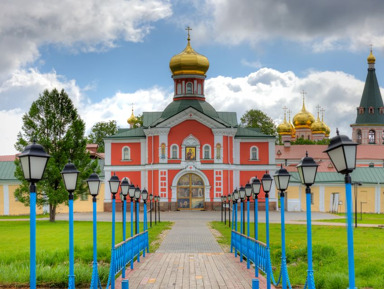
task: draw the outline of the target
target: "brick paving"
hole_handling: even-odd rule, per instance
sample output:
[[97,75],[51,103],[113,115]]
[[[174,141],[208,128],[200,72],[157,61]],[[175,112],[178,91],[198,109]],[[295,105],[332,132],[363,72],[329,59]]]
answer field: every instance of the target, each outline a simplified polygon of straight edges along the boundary
[[[239,258],[235,258],[233,254],[225,253],[219,245],[212,234],[207,224],[210,220],[205,212],[180,212],[172,217],[175,224],[164,239],[158,250],[154,253],[147,254],[145,258],[141,258],[141,263],[134,263],[134,270],[126,270],[126,277],[129,281],[129,289],[144,288],[170,288],[197,289],[201,288],[205,289],[232,288],[252,288],[252,280],[254,278],[254,269],[246,269],[246,262],[240,263]],[[266,288],[265,278],[259,276],[260,288]],[[121,276],[116,281],[116,289],[121,289]]]

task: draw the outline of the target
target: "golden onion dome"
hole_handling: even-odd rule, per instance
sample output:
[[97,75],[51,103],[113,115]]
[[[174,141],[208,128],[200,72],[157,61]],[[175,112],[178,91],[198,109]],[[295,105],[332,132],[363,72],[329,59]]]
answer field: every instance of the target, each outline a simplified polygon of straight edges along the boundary
[[277,132],[281,135],[292,135],[292,128],[290,124],[286,120],[286,118],[284,114],[284,119],[283,123],[279,124],[277,128]]
[[372,48],[371,48],[369,56],[367,58],[368,64],[375,64],[375,61],[376,59],[372,52]]
[[319,134],[325,134],[326,132],[326,126],[321,120],[320,122],[319,113],[317,119],[311,126],[311,129],[312,133]]
[[132,126],[137,122],[137,119],[134,114],[133,109],[132,107],[132,112],[130,117],[128,118],[127,123]]
[[305,107],[304,100],[303,101],[303,105],[302,110],[293,117],[293,124],[295,127],[295,129],[302,128],[311,128],[311,125],[315,122],[315,118],[314,117],[311,113],[307,111]]
[[198,53],[191,47],[190,42],[190,37],[188,33],[188,42],[186,48],[180,53],[172,57],[169,65],[173,75],[192,74],[205,75],[209,68],[209,62],[207,57]]

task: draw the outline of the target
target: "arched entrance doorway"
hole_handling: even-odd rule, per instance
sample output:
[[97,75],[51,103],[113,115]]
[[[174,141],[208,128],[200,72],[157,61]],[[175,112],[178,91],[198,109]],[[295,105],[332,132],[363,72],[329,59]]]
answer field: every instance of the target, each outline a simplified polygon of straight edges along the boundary
[[184,175],[178,180],[177,185],[177,205],[178,209],[185,210],[204,210],[204,182],[202,178],[196,174],[192,173],[189,173]]

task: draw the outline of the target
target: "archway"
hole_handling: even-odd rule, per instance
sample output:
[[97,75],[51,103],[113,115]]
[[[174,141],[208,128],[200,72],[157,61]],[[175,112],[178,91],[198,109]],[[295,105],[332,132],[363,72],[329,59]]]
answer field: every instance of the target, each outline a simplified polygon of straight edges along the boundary
[[204,191],[205,185],[203,179],[199,175],[192,173],[187,173],[180,177],[177,183],[177,205],[178,209],[185,210],[203,210],[205,206],[204,205]]

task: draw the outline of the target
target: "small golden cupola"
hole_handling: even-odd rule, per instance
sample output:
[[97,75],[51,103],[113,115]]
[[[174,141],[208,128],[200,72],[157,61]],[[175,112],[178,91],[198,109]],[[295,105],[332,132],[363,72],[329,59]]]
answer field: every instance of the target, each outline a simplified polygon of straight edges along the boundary
[[173,76],[180,75],[200,75],[205,76],[205,75],[209,68],[209,62],[207,57],[198,53],[191,47],[190,40],[190,36],[189,32],[192,28],[187,27],[188,32],[188,36],[187,40],[188,40],[186,48],[180,53],[172,57],[169,65],[172,72]]
[[130,126],[130,128],[133,128],[134,125],[137,121],[137,119],[134,114],[133,107],[132,108],[132,112],[130,117],[128,118],[127,122]]
[[318,105],[317,119],[311,126],[311,130],[313,134],[326,134],[326,129],[327,129],[325,124],[321,121],[319,115],[319,111],[320,107]]
[[367,56],[367,60],[369,67],[370,68],[374,68],[375,63],[376,59],[372,52],[372,44],[371,46],[370,53],[368,57]]
[[293,119],[293,124],[295,127],[295,129],[305,128],[309,128],[310,129],[312,124],[315,122],[315,118],[314,117],[311,113],[307,111],[305,107],[304,96],[305,92],[303,92],[303,105],[301,111],[294,116]]
[[279,135],[292,135],[292,128],[289,122],[287,122],[286,117],[286,109],[284,106],[284,119],[283,123],[279,124],[277,128],[277,133],[278,131]]
[[324,125],[326,129],[325,136],[327,139],[329,136],[331,131],[329,126],[326,124],[325,125],[324,118],[324,111],[326,110],[322,109],[321,110],[322,114],[322,118],[321,120]]

